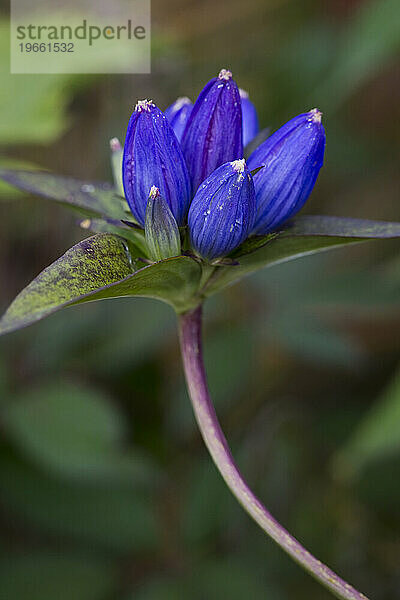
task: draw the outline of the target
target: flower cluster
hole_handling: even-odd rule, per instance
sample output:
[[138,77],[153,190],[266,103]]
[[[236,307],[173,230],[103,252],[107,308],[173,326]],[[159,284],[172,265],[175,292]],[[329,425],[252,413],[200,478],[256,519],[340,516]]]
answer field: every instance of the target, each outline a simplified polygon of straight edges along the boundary
[[180,98],[163,113],[151,100],[138,101],[129,122],[122,159],[122,177],[124,193],[133,215],[139,225],[144,227],[152,259],[159,260],[180,251],[179,227],[188,226],[191,249],[204,259],[210,261],[226,256],[251,235],[264,235],[274,230],[301,209],[311,192],[323,162],[325,135],[320,110],[314,109],[293,118],[274,133],[253,152],[247,162],[243,159],[243,147],[254,139],[259,130],[257,112],[247,93],[239,89],[230,71],[223,69],[218,76],[207,83],[193,106],[189,98]]

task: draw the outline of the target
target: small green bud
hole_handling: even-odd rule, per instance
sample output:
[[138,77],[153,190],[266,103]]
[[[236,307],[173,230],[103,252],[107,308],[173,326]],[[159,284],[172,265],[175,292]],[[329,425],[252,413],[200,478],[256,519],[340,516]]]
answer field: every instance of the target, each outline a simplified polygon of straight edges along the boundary
[[113,138],[110,140],[111,160],[111,165],[113,176],[114,181],[114,185],[117,191],[120,196],[124,197],[124,191],[122,177],[122,167],[123,149],[118,138]]
[[171,257],[179,256],[181,252],[181,244],[179,228],[170,208],[165,200],[161,197],[159,189],[154,186],[150,189],[150,194],[147,202],[145,218],[145,236],[150,258],[155,261],[159,261]]

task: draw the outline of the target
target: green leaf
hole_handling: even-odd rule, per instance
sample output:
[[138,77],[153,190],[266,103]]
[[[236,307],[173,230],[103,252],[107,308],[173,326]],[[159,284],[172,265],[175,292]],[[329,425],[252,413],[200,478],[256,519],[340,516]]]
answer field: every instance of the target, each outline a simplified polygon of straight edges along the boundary
[[117,572],[108,562],[88,557],[66,556],[51,554],[36,553],[29,555],[24,554],[2,557],[0,571],[1,589],[2,597],[8,600],[21,600],[25,599],[34,600],[98,600],[109,596],[118,586]]
[[214,273],[205,289],[205,295],[209,296],[249,274],[262,268],[291,260],[347,244],[352,244],[373,239],[386,239],[400,237],[400,223],[385,222],[356,219],[325,216],[301,216],[288,223],[277,236],[272,239],[270,235],[264,237],[266,244],[262,245],[261,235],[257,237],[254,243],[254,251],[235,259],[240,263],[236,266],[219,267]]
[[[17,169],[21,170],[23,169],[32,171],[41,168],[30,162],[17,159],[0,156],[0,170],[5,169],[9,170],[12,169]],[[23,190],[19,189],[3,180],[0,179],[0,201],[9,201],[24,196],[25,194]]]
[[173,306],[179,312],[193,306],[193,296],[198,288],[201,272],[199,264],[191,258],[182,256],[165,260],[135,271],[135,266],[141,263],[131,253],[127,242],[120,237],[110,234],[98,234],[79,243],[66,252],[62,257],[39,274],[16,298],[0,321],[0,335],[31,324],[64,307],[91,301],[124,296],[142,296],[162,300]]
[[114,233],[122,236],[134,243],[141,252],[146,256],[144,233],[125,225],[122,221],[128,217],[132,218],[131,214],[125,199],[118,195],[115,189],[108,183],[82,181],[60,176],[41,170],[35,170],[10,169],[0,167],[0,177],[3,181],[2,185],[9,189],[10,184],[17,189],[33,194],[42,196],[59,202],[86,216],[93,217],[82,220],[80,224],[83,229],[92,231],[94,233]]
[[[127,241],[116,235],[104,233],[96,235],[77,244],[46,269],[18,295],[0,322],[0,335],[28,325],[64,307],[90,301],[123,296],[139,296],[155,298],[167,302],[178,312],[188,310],[198,303],[197,293],[200,284],[202,269],[198,262],[187,255],[169,259],[141,268],[142,262],[137,250]],[[217,267],[203,290],[205,296],[211,295],[224,287],[261,268],[332,248],[368,240],[400,237],[400,224],[333,217],[317,217],[307,216],[295,219],[273,237],[269,235],[255,241],[250,240],[245,249],[248,253],[235,259],[237,264]]]
[[286,236],[322,236],[371,239],[378,238],[395,238],[400,237],[400,222],[390,222],[331,216],[311,216],[309,215],[296,217],[285,226],[282,233]]
[[122,442],[127,436],[122,418],[109,398],[97,391],[62,382],[54,382],[28,391],[4,405],[0,413],[5,430],[5,435],[19,447],[27,460],[32,461],[58,475],[73,479],[84,479],[85,481],[124,482],[130,485],[147,484],[155,480],[155,474],[148,459]]
[[0,168],[0,178],[19,189],[29,193],[46,197],[66,205],[86,215],[103,216],[115,219],[125,219],[130,213],[126,201],[118,195],[111,184],[105,183],[81,181],[70,178],[60,176],[44,171],[15,170]]

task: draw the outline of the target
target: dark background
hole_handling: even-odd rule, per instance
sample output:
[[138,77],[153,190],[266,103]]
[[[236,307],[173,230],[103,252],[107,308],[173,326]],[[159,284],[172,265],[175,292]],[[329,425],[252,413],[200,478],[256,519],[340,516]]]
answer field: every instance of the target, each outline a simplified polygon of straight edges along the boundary
[[[246,516],[221,481],[206,452],[196,428],[184,386],[173,312],[166,306],[151,300],[125,299],[72,308],[0,341],[0,597],[9,600],[212,600],[216,599],[327,600],[332,597],[296,566]],[[399,302],[400,266],[398,241],[387,241],[346,248],[266,270],[225,291],[206,306],[205,349],[211,388],[223,427],[247,479],[274,514],[311,551],[374,600],[392,600],[400,595],[400,439]],[[276,128],[296,114],[317,106],[323,111],[327,138],[325,165],[304,212],[400,221],[399,186],[400,83],[399,78],[400,4],[394,0],[371,1],[203,0],[153,0],[153,67],[151,76],[10,76],[9,71],[7,12],[0,19],[0,164],[41,166],[76,178],[110,180],[108,139],[116,135],[122,139],[135,100],[148,97],[164,108],[181,94],[194,99],[208,79],[227,66],[258,107],[261,125]],[[2,185],[0,192],[0,311],[37,273],[85,235],[75,217],[49,201],[27,196]]]

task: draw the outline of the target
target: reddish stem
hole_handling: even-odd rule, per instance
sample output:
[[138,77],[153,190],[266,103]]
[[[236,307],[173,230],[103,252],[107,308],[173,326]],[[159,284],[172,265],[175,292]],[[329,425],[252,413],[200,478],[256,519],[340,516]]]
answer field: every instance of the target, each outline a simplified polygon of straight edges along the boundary
[[265,532],[285,551],[310,574],[333,593],[336,597],[342,600],[368,600],[365,596],[343,580],[306,550],[299,542],[280,525],[253,493],[243,478],[235,462],[217,418],[208,390],[202,352],[201,328],[202,324],[202,306],[179,316],[179,327],[181,350],[187,384],[196,419],[205,443],[217,467],[229,488],[243,507]]

